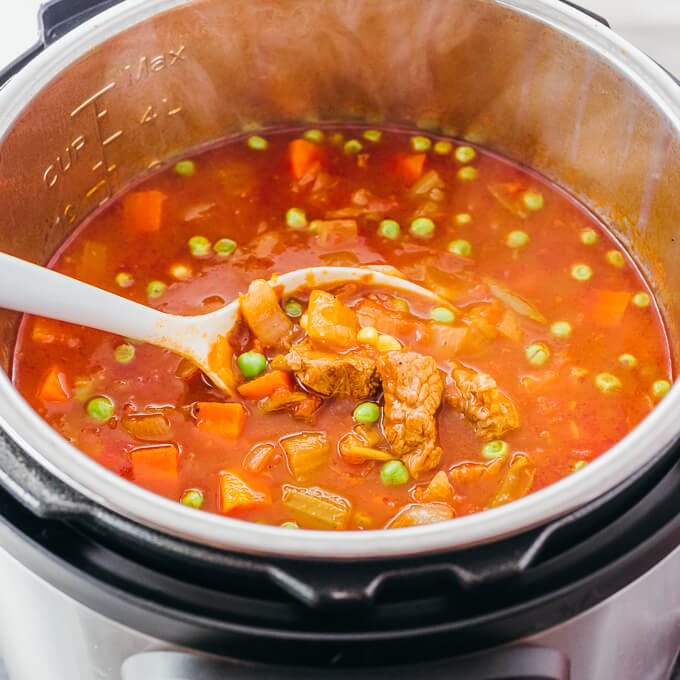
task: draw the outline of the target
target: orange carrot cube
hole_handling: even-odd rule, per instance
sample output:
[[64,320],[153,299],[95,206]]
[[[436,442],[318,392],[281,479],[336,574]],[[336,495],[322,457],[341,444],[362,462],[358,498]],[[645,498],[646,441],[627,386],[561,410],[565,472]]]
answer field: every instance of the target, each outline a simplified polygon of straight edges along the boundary
[[279,389],[284,389],[288,391],[292,390],[292,385],[289,373],[279,370],[274,370],[239,386],[237,389],[242,396],[249,399],[258,400],[263,399],[271,395]]
[[421,176],[426,158],[425,153],[419,154],[397,154],[395,157],[395,171],[405,182],[413,183]]
[[220,402],[198,402],[195,409],[196,426],[202,430],[229,439],[235,439],[239,437],[245,425],[247,414],[245,407],[237,402],[224,403]]
[[53,366],[48,372],[42,383],[38,394],[39,398],[43,401],[60,402],[64,402],[68,401],[70,395],[66,375],[57,366]]
[[123,216],[125,224],[138,231],[147,232],[152,232],[157,231],[161,228],[162,212],[162,204],[166,197],[162,192],[155,190],[130,193],[125,197],[123,207]]
[[177,479],[178,473],[178,450],[173,444],[164,446],[140,448],[131,451],[132,465],[134,479],[138,481],[172,481]]
[[321,155],[321,150],[317,145],[304,139],[295,139],[289,143],[288,150],[288,159],[293,176],[297,179],[302,178],[314,163],[320,159]]
[[226,470],[219,473],[220,505],[220,512],[225,514],[230,512],[235,509],[245,509],[260,505],[271,504],[271,496],[269,492],[266,488],[257,486],[254,482],[245,480],[243,473],[229,470]]

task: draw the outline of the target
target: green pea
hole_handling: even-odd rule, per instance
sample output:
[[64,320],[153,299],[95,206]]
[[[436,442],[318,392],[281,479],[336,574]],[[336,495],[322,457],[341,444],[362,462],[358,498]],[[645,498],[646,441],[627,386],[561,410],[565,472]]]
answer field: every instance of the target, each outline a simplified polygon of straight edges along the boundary
[[338,146],[342,145],[344,141],[344,135],[340,132],[336,132],[331,135],[330,140],[331,144]]
[[455,221],[459,226],[463,226],[469,224],[472,220],[472,216],[468,213],[460,213],[455,215]]
[[304,210],[299,208],[290,208],[286,213],[286,224],[293,229],[303,229],[308,225],[306,214]]
[[503,458],[507,456],[509,452],[509,446],[504,440],[493,440],[485,444],[482,449],[482,455],[485,459],[490,460],[497,458]]
[[449,324],[453,323],[455,316],[451,309],[444,307],[440,306],[432,309],[431,314],[431,318],[437,322]]
[[620,251],[616,250],[608,250],[605,256],[608,263],[613,266],[617,268],[622,268],[625,263],[625,259],[623,255]]
[[528,234],[524,231],[520,230],[516,230],[509,233],[506,238],[506,244],[511,248],[519,248],[524,246],[528,244],[530,239]]
[[250,148],[256,150],[266,150],[268,146],[268,143],[266,139],[260,136],[252,136],[248,138],[247,143]]
[[292,298],[286,302],[284,306],[284,310],[287,315],[292,318],[297,318],[301,316],[303,312],[302,305],[296,299]]
[[651,394],[654,400],[658,401],[662,399],[669,391],[671,387],[670,381],[665,380],[656,380],[652,385],[651,390]]
[[523,193],[522,197],[522,201],[526,208],[531,211],[537,211],[543,208],[544,203],[544,199],[541,193],[529,190]]
[[227,238],[222,238],[214,243],[213,249],[215,253],[222,257],[226,257],[234,252],[238,244],[234,240]]
[[607,372],[598,374],[595,378],[595,384],[598,389],[604,393],[611,393],[620,391],[622,387],[622,384],[619,378],[612,374]]
[[565,338],[570,335],[572,331],[572,327],[570,323],[565,321],[558,321],[553,323],[550,327],[550,331],[553,336],[560,338]]
[[125,272],[120,272],[115,276],[115,281],[118,286],[122,288],[128,288],[134,285],[134,279],[131,273]]
[[592,270],[589,265],[583,264],[577,264],[572,266],[571,271],[571,276],[575,279],[579,281],[585,281],[589,280],[592,276]]
[[148,298],[157,298],[161,296],[165,292],[166,288],[166,284],[161,281],[154,280],[148,283],[146,290]]
[[189,160],[183,160],[175,163],[174,169],[176,173],[182,176],[189,177],[194,175],[195,171],[195,165],[193,161]]
[[406,484],[409,479],[409,472],[405,465],[400,461],[396,460],[392,460],[385,463],[382,468],[380,473],[381,481],[387,486],[400,486]]
[[470,243],[466,240],[462,239],[458,239],[453,241],[448,244],[447,249],[449,252],[463,257],[469,257],[471,254],[472,248]]
[[292,521],[287,521],[279,525],[282,527],[280,528],[295,529],[299,529],[299,525],[296,522]]
[[356,421],[360,423],[373,423],[379,420],[380,414],[380,408],[375,403],[369,402],[365,402],[358,405],[353,412],[353,416]]
[[241,372],[246,379],[253,379],[260,375],[266,370],[267,364],[265,356],[259,352],[249,351],[239,355],[237,362],[239,368]]
[[367,140],[371,142],[376,142],[376,143],[380,141],[382,136],[382,132],[377,130],[367,130],[363,132],[363,137]]
[[358,154],[362,150],[363,146],[359,140],[355,139],[351,139],[344,143],[344,149],[345,153],[353,155]]
[[525,349],[525,354],[529,362],[530,363],[535,366],[539,366],[544,364],[550,359],[550,349],[543,343],[538,342],[530,345]]
[[472,147],[468,146],[460,146],[455,150],[454,155],[456,159],[461,163],[466,164],[471,162],[476,156],[476,152]]
[[431,141],[429,138],[422,136],[415,136],[411,138],[411,147],[414,152],[426,152],[430,149],[431,145]]
[[181,503],[187,506],[192,508],[199,509],[203,505],[204,499],[203,493],[197,489],[190,489],[185,491],[181,498]]
[[634,295],[632,299],[633,304],[638,307],[643,308],[648,307],[651,302],[651,298],[647,293],[643,292],[639,292]]
[[478,175],[478,170],[471,166],[464,166],[458,170],[457,175],[458,178],[464,181],[470,181],[476,179]]
[[108,421],[112,417],[114,410],[114,405],[112,401],[106,397],[95,397],[88,401],[85,408],[88,415],[99,422],[104,423]]
[[435,223],[429,218],[422,217],[412,220],[410,227],[410,232],[414,235],[420,237],[427,237],[433,234],[435,230]]
[[303,138],[309,141],[319,144],[323,142],[324,138],[324,134],[321,130],[315,129],[311,129],[303,132]]
[[591,245],[595,244],[598,240],[598,235],[596,231],[592,229],[588,228],[581,231],[580,235],[580,239],[583,244],[587,245]]
[[195,235],[190,238],[188,242],[189,248],[193,256],[200,257],[210,254],[211,242],[206,237],[199,235]]
[[619,363],[620,363],[627,368],[634,368],[637,364],[637,360],[635,356],[629,353],[623,353],[618,358]]
[[447,155],[451,153],[453,146],[451,142],[441,140],[436,142],[433,148],[434,153],[440,155]]
[[380,235],[384,237],[392,240],[396,240],[399,236],[400,232],[400,226],[398,222],[390,219],[382,220],[379,226],[379,231]]
[[133,345],[126,343],[120,345],[115,348],[114,353],[114,357],[117,362],[125,364],[129,363],[133,359],[135,355],[135,349]]

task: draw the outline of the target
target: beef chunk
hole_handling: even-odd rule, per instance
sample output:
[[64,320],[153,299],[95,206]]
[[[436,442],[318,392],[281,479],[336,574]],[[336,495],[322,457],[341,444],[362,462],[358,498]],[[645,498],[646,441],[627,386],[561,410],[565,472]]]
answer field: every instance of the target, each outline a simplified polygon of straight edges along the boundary
[[380,357],[377,363],[379,373],[382,380],[385,403],[383,425],[384,432],[394,454],[402,458],[414,478],[421,472],[432,469],[439,464],[442,451],[437,444],[437,430],[435,415],[441,403],[443,388],[443,380],[432,357],[424,356],[414,352],[392,351]]
[[280,307],[278,298],[272,287],[265,280],[259,279],[253,281],[250,285],[247,293],[240,296],[240,305],[241,311],[249,327],[258,340],[266,347],[279,347],[286,346],[293,328],[292,323]]
[[519,426],[519,418],[517,410],[512,401],[498,389],[495,380],[487,374],[463,367],[455,365],[446,386],[445,393],[445,400],[474,424],[476,433],[481,437],[488,440],[498,438],[507,432]]
[[300,343],[292,348],[288,354],[275,357],[271,364],[273,368],[295,372],[298,379],[302,385],[324,396],[346,398],[361,400],[373,398],[380,392],[380,382],[374,360],[367,355],[357,352],[340,355],[316,350],[307,343]]

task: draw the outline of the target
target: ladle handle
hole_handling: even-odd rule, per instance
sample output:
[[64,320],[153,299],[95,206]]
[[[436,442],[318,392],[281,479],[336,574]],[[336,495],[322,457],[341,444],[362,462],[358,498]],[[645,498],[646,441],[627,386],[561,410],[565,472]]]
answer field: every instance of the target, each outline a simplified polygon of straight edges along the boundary
[[0,307],[47,317],[94,328],[134,339],[152,341],[158,334],[158,329],[170,316],[54,271],[0,252]]

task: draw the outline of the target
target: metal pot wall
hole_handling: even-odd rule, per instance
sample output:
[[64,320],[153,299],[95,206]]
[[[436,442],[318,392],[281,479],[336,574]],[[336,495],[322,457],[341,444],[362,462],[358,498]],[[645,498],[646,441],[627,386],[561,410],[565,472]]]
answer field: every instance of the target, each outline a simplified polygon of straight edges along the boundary
[[[255,125],[266,127],[306,121],[378,121],[425,127],[464,136],[538,170],[567,189],[602,217],[636,258],[652,282],[668,324],[676,361],[679,352],[680,268],[675,268],[680,201],[680,90],[659,67],[592,18],[555,0],[329,0],[321,4],[312,0],[127,0],[79,27],[41,53],[0,91],[0,203],[4,208],[0,239],[6,252],[42,263],[84,218],[141,175],[190,148],[233,135]],[[118,478],[73,448],[30,409],[10,384],[8,374],[18,316],[0,311],[0,423],[19,448],[4,448],[1,481],[14,495],[43,515],[86,516],[104,522],[121,517],[196,543],[243,552],[317,558],[386,557],[450,550],[501,539],[553,520],[618,489],[663,458],[680,433],[677,411],[680,392],[676,387],[634,431],[585,470],[515,503],[448,523],[405,530],[352,533],[294,532],[195,512]]]

